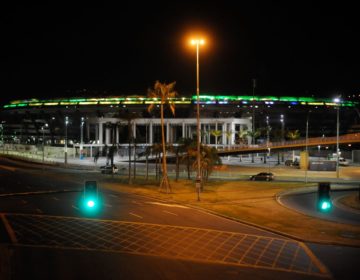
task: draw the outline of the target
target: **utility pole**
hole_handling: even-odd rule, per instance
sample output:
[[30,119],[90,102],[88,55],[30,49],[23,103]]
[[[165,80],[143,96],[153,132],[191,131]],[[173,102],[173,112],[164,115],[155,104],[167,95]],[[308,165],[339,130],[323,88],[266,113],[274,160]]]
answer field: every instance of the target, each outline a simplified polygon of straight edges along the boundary
[[[255,145],[255,96],[256,80],[254,77],[252,80],[253,93],[252,104],[252,130],[253,134],[252,139],[252,144]],[[254,163],[254,153],[252,153],[252,163]]]

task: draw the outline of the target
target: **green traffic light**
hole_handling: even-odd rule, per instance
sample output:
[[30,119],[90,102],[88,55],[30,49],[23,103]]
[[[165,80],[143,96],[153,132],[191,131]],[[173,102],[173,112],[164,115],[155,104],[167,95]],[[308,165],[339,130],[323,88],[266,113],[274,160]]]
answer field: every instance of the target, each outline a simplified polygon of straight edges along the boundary
[[321,204],[321,209],[324,210],[329,210],[331,208],[331,204],[327,201],[323,201]]
[[91,200],[90,199],[87,203],[87,206],[91,208],[95,206],[95,202]]

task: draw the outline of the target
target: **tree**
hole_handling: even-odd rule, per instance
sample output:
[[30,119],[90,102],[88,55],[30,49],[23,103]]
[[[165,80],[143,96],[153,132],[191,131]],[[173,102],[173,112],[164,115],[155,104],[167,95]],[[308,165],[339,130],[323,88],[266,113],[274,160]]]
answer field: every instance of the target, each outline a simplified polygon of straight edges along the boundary
[[219,138],[222,134],[222,131],[220,130],[211,130],[210,133],[212,135],[215,137],[215,146],[217,149],[218,140],[218,136]]
[[[252,139],[252,143],[256,144],[254,143],[256,143],[256,138],[258,138],[261,134],[261,130],[259,129],[254,130],[256,131],[249,131],[248,129],[247,134],[248,137],[249,135]],[[254,163],[254,153],[251,153],[252,157],[252,163]]]
[[[218,155],[217,150],[216,148],[203,145],[201,145],[200,162],[200,166],[202,177],[203,179],[204,177],[204,182],[207,182],[209,177],[213,170],[214,166],[214,165],[221,164],[221,160],[219,156]],[[194,169],[198,168],[197,167],[197,161],[194,161],[193,166]],[[193,154],[194,152],[194,156],[196,151],[192,151]]]
[[[288,131],[286,135],[287,138],[291,140],[295,140],[299,138],[300,137],[300,133],[299,130],[296,130],[292,131]],[[295,161],[295,150],[293,150],[292,153],[292,160]]]
[[[167,173],[166,150],[165,142],[166,142],[165,138],[164,125],[164,105],[168,105],[173,115],[175,114],[175,105],[172,99],[176,97],[176,93],[174,89],[176,81],[169,84],[163,83],[156,81],[153,89],[149,89],[148,93],[148,97],[153,98],[160,99],[161,123],[162,142],[163,158],[162,178],[160,184],[160,190],[165,189],[167,193],[171,192],[171,188],[168,177]],[[152,111],[155,105],[153,102],[148,108],[148,112]]]
[[185,138],[183,141],[183,148],[182,146],[183,153],[181,157],[181,161],[186,161],[186,162],[188,177],[189,181],[191,178],[190,176],[191,172],[191,167],[192,161],[196,159],[197,147],[196,139],[190,138]]

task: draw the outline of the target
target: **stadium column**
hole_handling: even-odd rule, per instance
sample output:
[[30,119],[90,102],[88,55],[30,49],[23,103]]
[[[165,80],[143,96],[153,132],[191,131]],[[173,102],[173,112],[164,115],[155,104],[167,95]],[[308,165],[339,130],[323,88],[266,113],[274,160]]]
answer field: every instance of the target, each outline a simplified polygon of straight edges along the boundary
[[222,125],[222,138],[223,142],[222,140],[224,146],[226,146],[227,142],[226,133],[226,128],[227,124],[224,122]]
[[232,120],[231,125],[231,134],[232,132],[231,136],[231,140],[230,145],[234,145],[235,139],[235,124]]
[[106,130],[105,137],[105,142],[107,145],[111,144],[111,129],[110,125],[112,124],[108,123],[110,124],[106,125],[105,130]]
[[149,144],[152,145],[153,143],[153,124],[154,123],[150,122],[149,127]]
[[170,125],[169,121],[167,121],[166,126],[166,143],[169,143],[170,141]]
[[[103,123],[100,123],[99,121],[98,125],[99,129],[99,133],[98,138],[100,146],[101,145],[103,145]],[[100,149],[102,150],[102,146]]]
[[120,143],[119,142],[119,127],[120,126],[116,125],[116,144]]

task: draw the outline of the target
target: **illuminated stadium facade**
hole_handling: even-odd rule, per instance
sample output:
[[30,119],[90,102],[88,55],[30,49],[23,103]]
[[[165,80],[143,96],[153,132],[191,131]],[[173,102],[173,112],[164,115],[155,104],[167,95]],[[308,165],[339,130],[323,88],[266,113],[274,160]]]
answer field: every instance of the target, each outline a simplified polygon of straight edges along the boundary
[[[143,96],[123,96],[121,97],[95,98],[62,98],[50,100],[42,100],[36,99],[13,101],[4,105],[1,114],[3,141],[7,143],[30,144],[40,144],[45,140],[46,145],[64,145],[65,133],[70,144],[77,146],[81,143],[81,148],[100,147],[112,144],[127,145],[130,135],[140,145],[145,144],[149,145],[160,142],[160,128],[159,109],[149,115],[146,108],[151,104],[160,104],[160,100]],[[309,136],[335,135],[337,106],[339,106],[341,122],[340,128],[341,134],[349,132],[358,124],[357,102],[342,100],[337,104],[331,99],[307,97],[245,96],[233,96],[200,94],[202,143],[213,145],[231,146],[239,144],[239,131],[252,130],[252,116],[255,115],[255,129],[265,128],[269,124],[272,129],[271,138],[276,138],[276,131],[299,130],[304,138],[306,120],[309,116]],[[167,143],[175,143],[181,138],[192,138],[196,130],[196,96],[190,97],[179,97],[172,100],[176,106],[176,114],[174,117],[167,111],[165,122]],[[221,131],[220,136],[215,137],[213,131]],[[279,120],[283,114],[284,126]],[[262,141],[263,136],[257,141]]]

